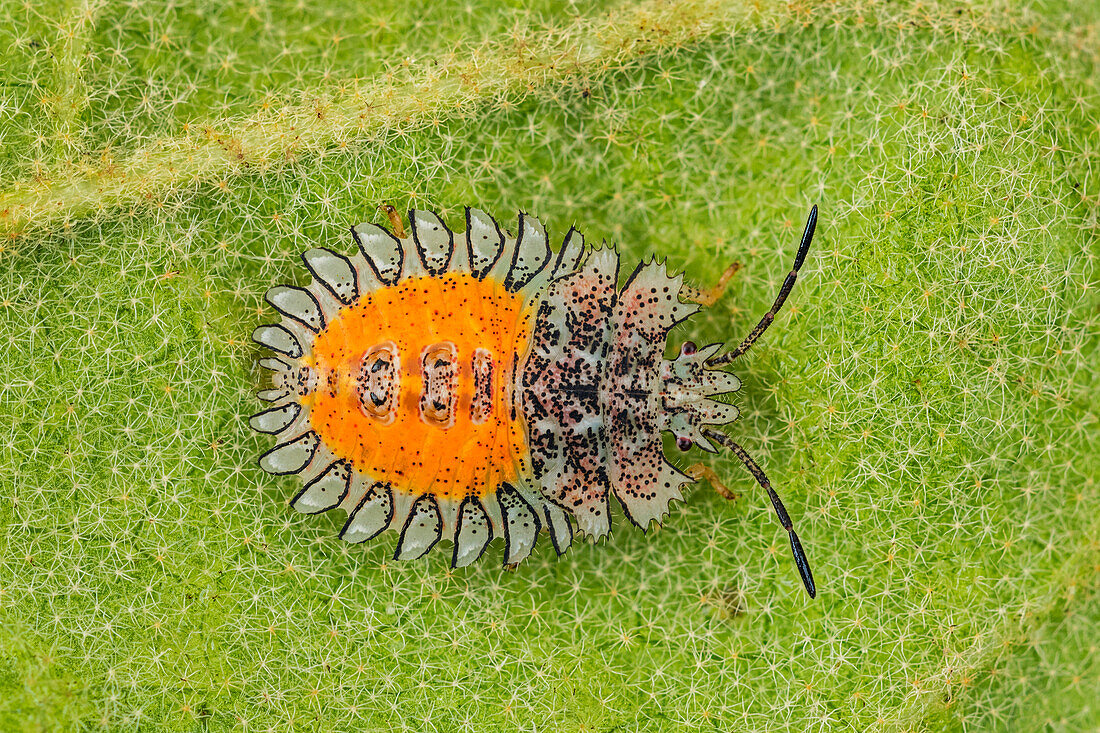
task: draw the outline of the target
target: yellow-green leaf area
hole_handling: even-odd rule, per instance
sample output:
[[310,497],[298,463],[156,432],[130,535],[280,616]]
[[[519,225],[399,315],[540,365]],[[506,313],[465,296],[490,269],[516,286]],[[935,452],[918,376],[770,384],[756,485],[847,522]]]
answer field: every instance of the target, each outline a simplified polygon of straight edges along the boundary
[[[1100,12],[1093,2],[586,2],[388,4],[323,0],[27,3],[0,1],[0,117],[0,730],[1082,731],[1100,727],[1098,419],[1100,384],[1100,88]],[[434,209],[457,230],[467,203],[506,219],[519,209],[538,215],[557,242],[574,223],[593,241],[616,241],[627,264],[656,254],[704,288],[735,260],[744,264],[719,303],[675,330],[672,341],[738,341],[768,308],[787,271],[809,206],[821,207],[817,238],[786,309],[756,348],[736,364],[742,419],[729,430],[764,466],[795,520],[818,579],[819,598],[807,600],[769,503],[735,459],[709,459],[739,500],[730,503],[700,484],[658,530],[643,535],[618,516],[610,541],[577,545],[559,560],[545,540],[517,571],[501,571],[497,543],[476,566],[452,572],[447,551],[410,564],[392,562],[393,537],[350,547],[336,538],[340,517],[301,517],[286,505],[296,481],[263,475],[255,460],[271,443],[246,427],[262,377],[251,329],[276,318],[262,297],[271,284],[308,280],[297,253],[318,245],[350,252],[349,225],[385,221],[379,203]]]

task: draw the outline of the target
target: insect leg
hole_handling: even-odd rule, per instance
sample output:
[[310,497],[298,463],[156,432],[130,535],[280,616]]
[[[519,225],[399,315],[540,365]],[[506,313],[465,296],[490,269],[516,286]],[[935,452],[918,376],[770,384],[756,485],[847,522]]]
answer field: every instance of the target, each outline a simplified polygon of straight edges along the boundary
[[709,308],[723,295],[728,282],[741,267],[741,263],[735,262],[724,271],[715,285],[708,289],[702,290],[686,285],[681,286],[679,295],[682,301],[696,303]]
[[405,239],[407,236],[402,218],[395,207],[387,203],[381,203],[378,208],[385,212],[391,225],[393,233],[398,239]]
[[728,500],[735,500],[739,498],[739,495],[733,492],[724,485],[716,472],[708,466],[702,463],[696,463],[686,468],[683,472],[697,482],[701,479],[708,481],[719,495]]
[[782,525],[788,532],[795,562],[807,592],[812,599],[816,596],[816,588],[811,569],[800,541],[794,529],[793,524],[779,496],[771,486],[767,477],[761,468],[742,447],[726,434],[715,430],[704,428],[703,432],[705,436],[727,447],[738,457],[760,485],[767,492],[777,515]]
[[804,261],[815,232],[817,219],[817,208],[816,203],[812,208],[808,218],[792,270],[788,274],[771,308],[738,347],[732,351],[715,357],[707,362],[707,366],[712,368],[731,363],[750,349],[771,324],[793,288],[799,271]]

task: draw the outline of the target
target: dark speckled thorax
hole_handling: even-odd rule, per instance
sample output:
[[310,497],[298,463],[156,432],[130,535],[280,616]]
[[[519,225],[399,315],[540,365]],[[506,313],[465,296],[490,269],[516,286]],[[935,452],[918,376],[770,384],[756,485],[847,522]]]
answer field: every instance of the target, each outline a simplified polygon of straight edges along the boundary
[[698,305],[679,302],[682,276],[669,277],[663,264],[641,263],[618,289],[619,258],[613,249],[593,250],[585,263],[575,271],[551,282],[539,308],[531,347],[522,376],[522,397],[535,479],[550,500],[572,512],[579,530],[598,539],[609,531],[610,497],[614,493],[628,518],[643,529],[666,514],[671,500],[682,499],[681,486],[693,480],[664,459],[661,432],[667,429],[705,445],[707,440],[697,431],[706,415],[710,424],[721,424],[737,418],[735,407],[700,398],[718,389],[700,391],[696,385],[708,385],[731,391],[740,385],[734,376],[711,383],[705,376],[704,359],[714,351],[693,355],[679,368],[663,358],[669,330],[698,310]]

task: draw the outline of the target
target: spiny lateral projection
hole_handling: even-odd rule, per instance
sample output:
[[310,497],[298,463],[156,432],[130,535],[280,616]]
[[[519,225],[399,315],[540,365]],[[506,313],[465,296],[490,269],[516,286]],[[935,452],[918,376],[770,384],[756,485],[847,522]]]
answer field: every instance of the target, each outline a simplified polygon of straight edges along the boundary
[[260,466],[273,475],[299,474],[305,485],[290,503],[298,511],[314,514],[341,507],[348,516],[339,536],[360,543],[391,529],[399,533],[395,559],[420,558],[442,539],[452,542],[452,566],[466,566],[481,556],[494,536],[504,539],[504,564],[512,565],[528,557],[541,530],[547,531],[558,555],[570,548],[574,529],[597,540],[609,533],[612,495],[632,522],[643,529],[662,520],[692,477],[676,468],[663,455],[662,432],[672,432],[681,447],[695,445],[714,453],[716,441],[737,453],[769,493],[790,538],[807,589],[813,594],[812,576],[787,514],[756,463],[714,427],[737,419],[737,407],[708,398],[740,389],[738,377],[716,368],[745,351],[767,326],[789,293],[813,232],[814,210],[795,266],[771,311],[735,352],[719,355],[720,344],[698,350],[686,344],[674,360],[663,359],[668,331],[700,308],[681,299],[682,276],[670,276],[659,262],[640,263],[619,287],[620,261],[614,248],[590,248],[573,228],[557,253],[552,252],[545,229],[537,219],[521,213],[515,238],[480,210],[466,208],[466,234],[455,235],[430,211],[409,212],[410,236],[367,223],[351,228],[359,252],[349,257],[319,247],[301,255],[314,280],[306,288],[279,285],[266,298],[284,317],[280,324],[258,327],[253,339],[276,353],[260,362],[273,372],[273,387],[258,394],[272,406],[251,418],[253,429],[276,435],[279,443],[260,458]]

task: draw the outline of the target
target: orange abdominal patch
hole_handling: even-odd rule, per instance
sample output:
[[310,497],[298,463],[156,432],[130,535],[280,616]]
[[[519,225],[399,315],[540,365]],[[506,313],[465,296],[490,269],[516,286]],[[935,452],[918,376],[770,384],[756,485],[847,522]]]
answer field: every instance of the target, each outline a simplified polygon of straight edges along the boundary
[[413,495],[429,493],[441,498],[460,499],[469,493],[481,497],[505,481],[517,480],[517,461],[527,461],[525,432],[511,408],[515,359],[525,354],[531,339],[532,314],[524,308],[522,295],[510,293],[498,282],[464,273],[449,273],[436,277],[416,277],[365,294],[344,309],[314,339],[312,365],[318,376],[318,388],[302,402],[311,406],[311,424],[325,445],[337,456],[350,461],[363,475]]

